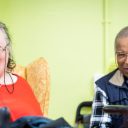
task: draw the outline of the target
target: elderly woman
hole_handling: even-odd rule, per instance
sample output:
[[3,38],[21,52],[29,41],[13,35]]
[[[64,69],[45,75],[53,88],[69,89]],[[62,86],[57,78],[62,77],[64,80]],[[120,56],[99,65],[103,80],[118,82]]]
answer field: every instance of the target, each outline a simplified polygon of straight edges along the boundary
[[11,72],[15,66],[16,65],[13,59],[11,51],[11,40],[9,35],[8,30],[4,23],[1,23],[0,21],[0,107],[6,107],[8,108],[10,112],[11,120],[14,121],[19,118],[25,116],[41,116],[42,114],[40,106],[35,97],[28,83],[23,78],[16,74],[11,73]]
[[42,114],[40,106],[29,85],[26,80],[25,80],[20,76],[16,74],[13,74],[12,71],[16,65],[13,59],[11,51],[11,40],[9,35],[8,30],[5,24],[0,22],[0,128],[71,128],[69,124],[62,118],[60,118],[54,121],[45,117],[43,117],[43,112]]

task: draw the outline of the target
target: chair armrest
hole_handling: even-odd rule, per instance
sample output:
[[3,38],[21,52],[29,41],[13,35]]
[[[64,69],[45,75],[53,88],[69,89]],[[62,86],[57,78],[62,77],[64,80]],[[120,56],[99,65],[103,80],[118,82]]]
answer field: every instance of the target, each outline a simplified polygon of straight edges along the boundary
[[91,108],[92,106],[92,101],[84,101],[86,102],[82,102],[78,105],[76,113],[76,117],[75,121],[76,123],[79,122],[83,122],[83,117],[84,117],[81,113],[82,108],[88,108],[86,107]]
[[108,106],[104,106],[103,111],[107,113],[114,114],[114,113],[119,114],[123,114],[128,115],[128,105],[106,105]]

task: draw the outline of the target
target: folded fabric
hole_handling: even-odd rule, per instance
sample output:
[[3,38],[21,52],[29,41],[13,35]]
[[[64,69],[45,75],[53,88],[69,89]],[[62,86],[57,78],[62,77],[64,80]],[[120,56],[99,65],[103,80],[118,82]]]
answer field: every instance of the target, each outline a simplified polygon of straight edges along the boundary
[[11,121],[9,109],[6,107],[1,107],[0,110],[0,128],[72,128],[66,120],[62,117],[58,118],[59,119],[54,120],[41,116],[24,116],[14,121]]
[[40,116],[25,116],[23,117],[22,117],[11,123],[10,128],[72,128],[65,119],[61,117],[61,118],[56,119],[58,120],[52,120],[48,118]]
[[0,128],[10,128],[10,122],[11,124],[10,117],[10,113],[7,107],[1,107],[0,110]]

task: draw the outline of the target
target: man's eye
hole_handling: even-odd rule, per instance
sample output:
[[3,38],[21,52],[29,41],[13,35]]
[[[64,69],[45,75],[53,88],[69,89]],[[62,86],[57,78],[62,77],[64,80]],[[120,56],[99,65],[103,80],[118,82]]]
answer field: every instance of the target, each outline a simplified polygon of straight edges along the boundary
[[120,57],[125,57],[127,55],[124,53],[118,53],[117,56]]

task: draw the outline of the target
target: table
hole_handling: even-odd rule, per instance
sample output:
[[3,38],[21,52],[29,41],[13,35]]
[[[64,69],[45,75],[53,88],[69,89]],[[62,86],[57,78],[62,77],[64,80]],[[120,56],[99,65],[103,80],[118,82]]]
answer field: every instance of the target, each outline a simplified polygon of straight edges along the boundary
[[[108,105],[104,107],[103,110],[104,112],[112,114],[121,114],[125,117],[128,118],[128,105]],[[123,125],[122,123],[123,128],[127,128],[128,126],[128,120],[123,120]]]

